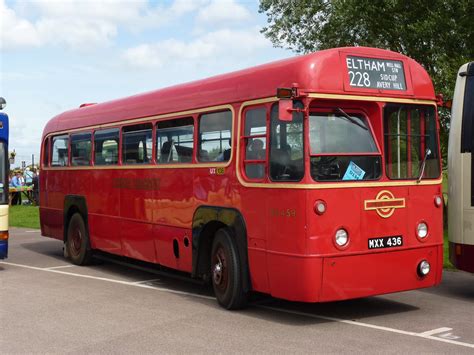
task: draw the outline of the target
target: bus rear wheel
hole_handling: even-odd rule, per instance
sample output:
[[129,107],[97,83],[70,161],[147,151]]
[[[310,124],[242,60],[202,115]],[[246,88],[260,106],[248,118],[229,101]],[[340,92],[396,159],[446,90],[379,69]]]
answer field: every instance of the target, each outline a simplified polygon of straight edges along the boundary
[[247,300],[247,293],[243,291],[242,280],[241,263],[239,257],[238,252],[232,232],[226,228],[222,228],[217,231],[213,241],[211,257],[211,277],[213,287],[218,303],[226,309],[239,309],[245,307]]
[[86,265],[90,263],[92,258],[92,251],[90,245],[88,234],[84,221],[82,217],[79,213],[75,213],[69,220],[67,235],[66,245],[67,253],[72,262],[77,265]]

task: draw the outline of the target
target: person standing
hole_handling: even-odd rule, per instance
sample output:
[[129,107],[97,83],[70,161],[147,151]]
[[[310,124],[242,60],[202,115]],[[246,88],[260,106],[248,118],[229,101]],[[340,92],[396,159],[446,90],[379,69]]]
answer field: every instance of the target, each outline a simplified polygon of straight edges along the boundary
[[33,169],[33,175],[32,179],[33,191],[32,189],[33,196],[33,200],[36,205],[39,205],[39,178],[36,169]]
[[13,177],[11,182],[13,187],[17,190],[14,192],[12,200],[12,205],[21,205],[22,203],[21,192],[22,184],[22,180],[21,173],[18,171]]

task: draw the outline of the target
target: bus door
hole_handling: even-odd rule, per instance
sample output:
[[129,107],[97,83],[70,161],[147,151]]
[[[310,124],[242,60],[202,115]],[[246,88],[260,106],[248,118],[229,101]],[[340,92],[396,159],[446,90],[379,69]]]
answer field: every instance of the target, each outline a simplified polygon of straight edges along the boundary
[[122,188],[119,178],[119,150],[120,134],[118,128],[107,128],[94,131],[94,166],[90,182],[91,190],[87,200],[87,204],[89,216],[89,225],[92,247],[108,252],[117,254],[121,254],[119,214],[120,210],[120,201],[117,189]]
[[152,168],[152,134],[153,128],[151,122],[122,127],[122,165],[128,168],[120,170],[118,178],[118,186],[120,198],[120,239],[122,250],[122,255],[150,262],[157,263],[153,238],[153,226],[154,194],[159,185],[159,179],[156,175],[156,170]]
[[160,121],[156,125],[156,136],[155,140],[156,158],[159,168],[154,175],[155,181],[153,218],[154,224],[153,230],[154,240],[154,249],[156,254],[157,262],[162,265],[184,271],[191,271],[192,250],[191,241],[191,233],[192,217],[194,212],[193,193],[193,175],[196,165],[192,165],[194,153],[194,117],[183,117]]
[[[294,113],[291,121],[284,121],[279,119],[278,104],[274,104],[271,109],[270,118],[270,134],[268,176],[271,185],[277,186],[281,188],[267,191],[265,199],[267,203],[265,214],[269,215],[269,222],[267,228],[267,250],[272,252],[268,257],[268,269],[290,278],[295,276],[287,272],[293,268],[287,263],[294,259],[283,261],[278,257],[279,253],[300,254],[306,253],[306,218],[305,214],[306,198],[305,190],[292,188],[291,185],[302,183],[304,176],[304,148],[304,116],[302,112]],[[287,281],[283,278],[270,278],[270,289],[286,289],[283,284]],[[293,105],[298,108],[303,108],[302,102],[297,102]],[[282,284],[274,284],[278,281]]]
[[[465,85],[462,106],[461,148],[461,153],[470,153],[471,168],[470,171],[465,171],[463,176],[468,177],[463,179],[462,191],[470,191],[466,205],[469,206],[468,210],[473,210],[472,212],[467,211],[468,214],[472,213],[474,218],[474,154],[474,95],[474,61],[468,64],[465,74],[464,72],[465,80]],[[466,166],[470,165],[468,164],[462,166]],[[463,154],[467,158],[466,154]]]

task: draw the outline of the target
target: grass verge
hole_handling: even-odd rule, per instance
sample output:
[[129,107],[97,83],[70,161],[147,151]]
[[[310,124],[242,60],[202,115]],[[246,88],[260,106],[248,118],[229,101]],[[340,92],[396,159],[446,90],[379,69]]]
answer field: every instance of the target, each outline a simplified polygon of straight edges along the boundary
[[456,270],[449,260],[449,251],[448,234],[447,225],[446,228],[444,231],[444,241],[443,264],[443,268],[447,270]]
[[40,229],[39,214],[39,207],[35,206],[21,205],[16,206],[10,206],[9,211],[9,225],[13,227],[18,227],[36,229]]

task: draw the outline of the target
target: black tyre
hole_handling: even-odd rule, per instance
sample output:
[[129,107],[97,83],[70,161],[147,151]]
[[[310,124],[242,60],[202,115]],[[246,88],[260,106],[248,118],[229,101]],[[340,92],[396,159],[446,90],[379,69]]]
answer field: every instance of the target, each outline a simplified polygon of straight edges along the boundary
[[90,243],[87,229],[85,225],[84,221],[82,217],[79,213],[75,213],[69,220],[67,235],[66,246],[68,256],[74,264],[79,265],[85,265],[90,264],[92,257],[92,251],[90,247]]
[[222,228],[217,231],[215,235],[212,247],[211,260],[211,277],[213,287],[218,303],[226,309],[239,309],[244,307],[247,302],[248,294],[243,291],[242,282],[242,278],[241,263],[239,258],[238,251],[232,232],[226,228]]

